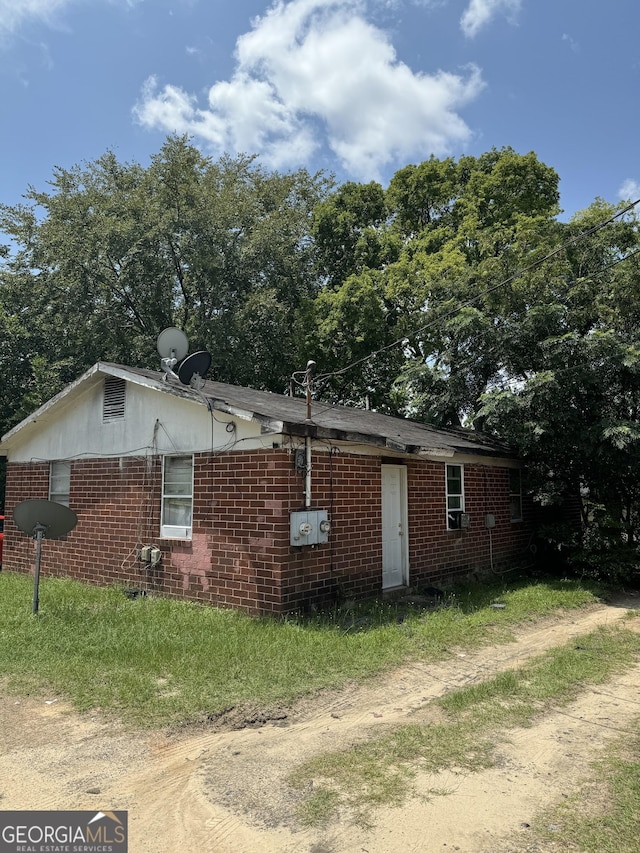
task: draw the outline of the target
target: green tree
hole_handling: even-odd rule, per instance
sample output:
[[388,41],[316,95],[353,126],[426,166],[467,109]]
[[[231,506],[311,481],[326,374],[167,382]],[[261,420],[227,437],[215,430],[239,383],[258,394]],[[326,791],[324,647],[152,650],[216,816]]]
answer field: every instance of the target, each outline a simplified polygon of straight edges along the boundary
[[[314,237],[321,270],[327,285],[314,304],[316,316],[308,321],[316,328],[314,358],[336,377],[326,379],[333,399],[383,400],[387,409],[450,427],[473,422],[477,415],[480,395],[516,361],[519,337],[512,332],[542,300],[539,274],[516,275],[557,246],[563,235],[558,221],[558,175],[532,154],[519,155],[509,148],[458,161],[434,159],[400,169],[393,177],[384,196],[378,184],[344,184],[314,210]],[[341,371],[336,362],[356,363],[352,371]],[[379,305],[379,317],[374,321],[370,305]],[[336,330],[359,329],[352,337]]]
[[433,157],[418,165],[409,165],[396,172],[392,178],[386,193],[386,202],[393,215],[395,225],[406,239],[420,234],[425,228],[434,225],[441,226],[452,213],[460,191],[458,167],[452,158],[441,161]]
[[[248,381],[262,388],[281,390],[298,364],[295,315],[302,303],[319,292],[310,233],[312,211],[328,189],[327,180],[301,170],[292,174],[266,173],[250,156],[224,157],[215,162],[201,155],[184,137],[170,137],[146,169],[136,164],[121,164],[110,151],[94,162],[69,169],[56,169],[48,193],[29,189],[24,205],[0,207],[0,229],[13,241],[0,273],[0,303],[9,318],[19,319],[20,327],[27,330],[26,361],[29,375],[21,396],[34,406],[50,396],[99,359],[156,367],[155,338],[162,328],[174,324],[186,330],[192,349],[207,348],[213,354],[212,375],[225,382]],[[279,356],[263,348],[278,343]]]
[[[536,271],[521,274],[557,246],[562,234],[557,221],[557,173],[537,161],[535,154],[518,155],[510,149],[494,150],[478,158],[464,157],[456,164],[429,160],[426,169],[403,170],[391,181],[388,198],[398,199],[396,177],[404,187],[407,177],[425,176],[423,201],[413,207],[430,211],[413,220],[413,236],[404,243],[402,265],[413,273],[398,276],[387,270],[394,295],[400,293],[412,281],[412,306],[402,319],[409,343],[409,356],[395,384],[395,396],[401,410],[445,426],[471,425],[477,418],[480,397],[488,387],[516,365],[520,338],[512,330],[527,320],[531,308],[546,303]],[[414,230],[421,221],[425,224],[421,231]]]
[[581,500],[584,527],[573,558],[577,564],[593,573],[612,578],[636,570],[640,524],[640,336],[637,323],[640,279],[638,221],[624,217],[600,228],[600,224],[615,216],[615,209],[599,200],[567,226],[566,275],[562,294],[556,281],[554,302],[531,310],[531,320],[518,326],[526,332],[518,352],[519,371],[501,388],[490,389],[484,396],[483,412],[488,426],[513,443],[528,464],[530,487],[544,504],[560,503],[569,496]]
[[396,258],[399,246],[388,237],[385,227],[386,214],[385,195],[380,184],[373,182],[362,184],[347,182],[339,187],[326,199],[317,205],[313,213],[313,233],[318,269],[328,287],[339,287],[350,276],[368,269],[377,269]]
[[324,399],[359,407],[369,406],[384,411],[393,411],[390,394],[393,380],[401,366],[404,357],[399,347],[393,345],[396,333],[396,316],[386,297],[383,276],[377,270],[367,270],[358,275],[352,275],[337,289],[325,288],[316,299],[312,307],[312,319],[306,323],[314,329],[308,334],[306,349],[319,364],[318,388]]

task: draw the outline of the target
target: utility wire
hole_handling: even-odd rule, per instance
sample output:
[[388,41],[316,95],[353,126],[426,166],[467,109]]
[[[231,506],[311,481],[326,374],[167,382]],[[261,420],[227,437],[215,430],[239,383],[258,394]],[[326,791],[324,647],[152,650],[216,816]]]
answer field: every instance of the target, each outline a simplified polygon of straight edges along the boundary
[[[635,208],[640,202],[638,198],[616,214],[573,237],[543,257],[518,270],[506,279],[465,301],[449,311],[436,317],[412,331],[412,335],[418,334],[434,326],[442,320],[450,319],[464,308],[473,306],[476,302],[488,295],[508,285],[521,276],[540,266],[564,251],[571,246],[596,233],[617,219],[625,215]],[[371,353],[340,369],[315,376],[315,382],[342,375],[347,372],[381,354],[402,344],[411,336],[406,334],[403,337]],[[640,250],[636,250],[627,257],[632,257]]]
[[599,277],[614,267],[623,262],[632,258],[640,253],[640,248],[638,248],[617,259],[598,271],[585,276],[579,276],[575,281],[576,283],[580,283],[594,279]]

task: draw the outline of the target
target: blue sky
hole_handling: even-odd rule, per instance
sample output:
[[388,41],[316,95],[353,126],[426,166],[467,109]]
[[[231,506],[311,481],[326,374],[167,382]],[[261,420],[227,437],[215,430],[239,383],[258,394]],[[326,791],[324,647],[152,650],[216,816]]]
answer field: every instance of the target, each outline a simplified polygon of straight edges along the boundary
[[1,163],[0,203],[16,204],[29,185],[45,190],[56,166],[68,168],[113,150],[119,159],[147,164],[171,131],[186,132],[204,153],[217,157],[225,151],[257,153],[264,167],[286,170],[302,166],[334,172],[338,180],[387,181],[399,167],[435,156],[478,155],[493,147],[511,146],[522,154],[532,150],[559,173],[563,219],[600,197],[612,202],[640,197],[640,39],[640,2],[634,0],[435,0],[179,0],[0,0]]

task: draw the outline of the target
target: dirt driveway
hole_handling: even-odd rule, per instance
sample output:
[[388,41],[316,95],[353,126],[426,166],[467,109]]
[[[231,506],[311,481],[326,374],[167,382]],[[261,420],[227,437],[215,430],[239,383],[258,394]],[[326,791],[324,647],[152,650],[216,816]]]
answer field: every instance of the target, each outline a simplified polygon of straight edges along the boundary
[[520,630],[516,641],[464,654],[452,652],[449,660],[437,665],[414,664],[399,669],[372,684],[338,693],[324,693],[297,707],[276,713],[245,715],[245,728],[229,731],[232,719],[196,732],[132,733],[97,716],[80,715],[55,698],[22,698],[0,695],[0,809],[125,809],[129,811],[130,853],[435,853],[494,853],[511,832],[522,831],[538,810],[572,792],[598,751],[638,715],[640,667],[588,693],[561,712],[551,713],[533,727],[509,732],[495,768],[475,774],[450,772],[418,778],[418,792],[446,788],[448,796],[414,798],[402,808],[384,808],[377,813],[375,827],[368,832],[342,821],[314,831],[299,827],[295,819],[296,795],[284,781],[291,769],[313,754],[353,743],[382,724],[410,722],[421,705],[450,690],[487,678],[601,625],[613,624],[640,601],[633,599],[564,616]]

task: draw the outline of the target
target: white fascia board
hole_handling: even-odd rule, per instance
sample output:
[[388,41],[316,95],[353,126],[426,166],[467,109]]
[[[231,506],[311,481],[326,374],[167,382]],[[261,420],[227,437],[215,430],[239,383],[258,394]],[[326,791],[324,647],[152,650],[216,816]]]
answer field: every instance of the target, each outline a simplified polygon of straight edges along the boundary
[[107,365],[100,363],[98,365],[102,373],[108,375],[123,379],[134,384],[154,390],[170,393],[183,399],[190,400],[201,405],[205,405],[203,399],[192,393],[190,387],[181,385],[176,385],[169,381],[163,378],[157,380],[152,378],[143,376],[139,374],[117,366]]
[[421,447],[418,451],[418,456],[429,458],[433,457],[440,458],[450,458],[455,455],[455,451],[451,448],[425,447]]
[[262,435],[263,434],[282,434],[284,431],[284,422],[258,416],[257,416],[254,419],[259,422]]
[[214,399],[213,404],[214,408],[218,409],[246,421],[253,421],[255,417],[254,413],[246,410],[240,409],[234,406],[225,404],[218,404]]
[[219,401],[214,398],[210,398],[214,409],[225,413],[233,417],[246,421],[259,423],[263,433],[273,433],[278,434],[283,432],[284,428],[284,422],[280,420],[276,420],[267,416],[247,410]]

